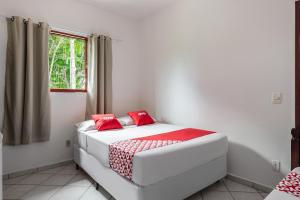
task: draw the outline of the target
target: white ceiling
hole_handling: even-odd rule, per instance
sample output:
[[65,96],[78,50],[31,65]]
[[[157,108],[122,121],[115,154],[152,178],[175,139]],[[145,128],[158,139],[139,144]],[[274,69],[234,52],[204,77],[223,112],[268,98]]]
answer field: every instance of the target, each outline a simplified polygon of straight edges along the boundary
[[115,13],[119,15],[130,17],[136,19],[141,19],[150,15],[169,5],[173,2],[178,1],[176,0],[82,0],[88,3],[92,3],[102,8]]

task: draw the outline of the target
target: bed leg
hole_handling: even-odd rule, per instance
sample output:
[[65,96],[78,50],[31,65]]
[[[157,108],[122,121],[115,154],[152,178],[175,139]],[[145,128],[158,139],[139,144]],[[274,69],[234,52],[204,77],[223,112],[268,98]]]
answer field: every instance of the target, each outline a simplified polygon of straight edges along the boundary
[[96,190],[99,190],[99,186],[100,186],[97,182],[95,185]]
[[76,170],[79,170],[80,168],[78,164],[76,164]]

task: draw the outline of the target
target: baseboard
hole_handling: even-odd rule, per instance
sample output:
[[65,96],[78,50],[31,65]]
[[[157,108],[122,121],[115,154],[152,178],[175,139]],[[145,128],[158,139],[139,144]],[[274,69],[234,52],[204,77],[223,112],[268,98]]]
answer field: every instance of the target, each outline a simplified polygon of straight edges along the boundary
[[266,186],[266,185],[249,180],[232,174],[230,173],[228,173],[227,176],[227,178],[231,180],[253,188],[259,190],[263,192],[269,193],[274,189],[269,186]]
[[64,161],[57,163],[52,164],[43,166],[36,168],[34,168],[26,170],[15,172],[7,174],[4,174],[3,176],[3,180],[4,180],[17,177],[26,175],[34,173],[45,170],[53,168],[62,166],[67,165],[74,162],[72,161],[74,160],[68,160]]

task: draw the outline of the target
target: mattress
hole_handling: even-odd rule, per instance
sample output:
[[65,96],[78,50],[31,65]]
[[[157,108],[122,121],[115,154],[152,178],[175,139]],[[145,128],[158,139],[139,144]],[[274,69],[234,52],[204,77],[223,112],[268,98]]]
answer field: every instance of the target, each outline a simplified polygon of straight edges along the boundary
[[[227,154],[228,148],[228,144],[227,137],[223,134],[217,133],[184,142],[163,147],[137,153],[133,159],[133,166],[132,181],[141,186],[145,186],[153,184],[163,180],[169,177],[175,176],[218,158]],[[136,127],[138,126],[128,126],[122,129],[99,132],[94,130],[92,131],[78,131],[77,140],[78,145],[98,160],[104,167],[109,167],[109,145],[115,142],[130,139],[148,136],[182,129],[187,127],[168,124],[156,123],[151,125]]]

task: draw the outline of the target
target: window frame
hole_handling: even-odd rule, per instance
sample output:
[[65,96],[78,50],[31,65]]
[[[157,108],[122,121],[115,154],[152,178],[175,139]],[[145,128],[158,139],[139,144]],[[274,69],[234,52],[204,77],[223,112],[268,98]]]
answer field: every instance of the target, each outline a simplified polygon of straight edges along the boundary
[[65,88],[67,89],[54,88],[50,88],[50,92],[56,92],[73,93],[77,93],[75,92],[82,93],[87,93],[88,75],[88,41],[88,37],[83,36],[69,33],[54,30],[50,30],[50,33],[48,34],[55,35],[70,38],[80,39],[85,41],[85,88],[83,89],[71,89]]

